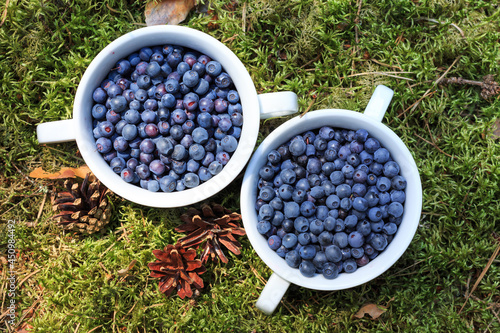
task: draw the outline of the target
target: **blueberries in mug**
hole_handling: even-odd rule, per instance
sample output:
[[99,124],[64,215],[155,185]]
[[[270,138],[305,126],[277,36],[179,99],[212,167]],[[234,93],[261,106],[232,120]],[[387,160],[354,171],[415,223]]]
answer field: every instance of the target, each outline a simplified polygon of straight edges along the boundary
[[[310,130],[294,137],[268,153],[266,162],[258,171],[259,180],[258,199],[255,205],[259,215],[258,231],[267,239],[269,246],[293,268],[297,268],[306,278],[320,274],[327,279],[334,279],[343,272],[347,274],[352,273],[366,265],[384,251],[397,233],[404,211],[406,180],[400,173],[400,167],[392,158],[389,151],[384,147],[364,129],[353,131],[325,126],[315,130]],[[234,99],[233,93],[228,91],[228,102]],[[222,142],[233,141],[226,136]],[[275,233],[271,228],[279,228]]]
[[93,133],[96,140],[96,148],[113,170],[125,181],[152,191],[174,192],[196,187],[220,173],[238,147],[243,118],[240,96],[231,79],[219,62],[194,50],[174,45],[160,45],[143,48],[118,61],[112,70],[92,93],[94,103],[90,112],[93,118]]

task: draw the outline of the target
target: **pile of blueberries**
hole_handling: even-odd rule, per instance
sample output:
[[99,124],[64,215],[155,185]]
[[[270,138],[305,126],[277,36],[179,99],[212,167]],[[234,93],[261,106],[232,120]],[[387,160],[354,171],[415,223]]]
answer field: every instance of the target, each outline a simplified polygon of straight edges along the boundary
[[93,92],[94,105],[92,109],[93,131],[97,149],[115,173],[120,174],[123,180],[154,192],[158,191],[169,192],[193,188],[217,175],[228,162],[237,147],[243,123],[242,107],[233,82],[220,63],[194,50],[175,45],[162,45],[153,47],[146,47],[118,61],[105,80]]
[[302,133],[268,154],[266,164],[259,169],[258,196],[255,207],[258,214],[257,231],[266,237],[269,247],[285,260],[288,265],[299,270],[306,278],[321,274],[328,279],[335,279],[340,272],[352,273],[372,260],[387,247],[395,235],[402,220],[406,181],[400,174],[400,167],[392,158],[388,150],[384,147],[363,128],[356,131],[325,126],[315,130]]

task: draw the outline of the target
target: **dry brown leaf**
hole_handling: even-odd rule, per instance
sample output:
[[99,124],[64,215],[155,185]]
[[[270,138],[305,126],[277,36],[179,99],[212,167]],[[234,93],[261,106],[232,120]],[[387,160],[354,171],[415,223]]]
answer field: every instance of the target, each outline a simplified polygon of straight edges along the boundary
[[382,306],[374,304],[367,304],[362,307],[361,308],[354,316],[355,317],[359,319],[363,318],[367,313],[373,320],[379,319],[378,318],[388,309],[384,306]]
[[187,16],[191,10],[196,4],[196,0],[162,0],[160,1],[151,1],[146,4],[145,13],[145,19],[147,26],[156,25],[160,25],[164,24],[175,25],[183,21]]
[[91,170],[85,165],[78,168],[63,168],[57,172],[53,173],[48,172],[44,170],[40,167],[33,170],[29,175],[29,176],[33,178],[50,179],[58,179],[73,178],[78,177],[84,179],[86,175]]
[[138,261],[134,259],[135,260],[132,260],[126,268],[117,271],[118,276],[123,276],[127,275],[128,271],[132,269],[136,263]]

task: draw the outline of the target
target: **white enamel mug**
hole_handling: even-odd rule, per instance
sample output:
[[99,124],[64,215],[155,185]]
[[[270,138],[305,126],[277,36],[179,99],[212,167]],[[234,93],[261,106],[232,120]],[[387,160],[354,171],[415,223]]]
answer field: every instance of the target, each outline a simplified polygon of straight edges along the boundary
[[[43,123],[37,126],[37,135],[39,143],[55,143],[75,140],[85,162],[98,179],[113,192],[128,200],[142,205],[161,208],[186,206],[203,200],[217,193],[234,180],[246,165],[255,147],[261,119],[292,114],[298,111],[297,96],[294,92],[278,92],[258,95],[250,75],[238,57],[228,48],[216,39],[200,31],[182,26],[165,25],[142,28],[123,35],[104,48],[93,60],[85,72],[78,87],[74,102],[72,119]],[[219,61],[232,79],[240,96],[244,121],[238,147],[228,163],[218,175],[194,188],[170,193],[148,191],[138,186],[126,183],[120,176],[114,173],[96,149],[93,133],[91,111],[93,105],[92,94],[119,60],[144,47],[171,44],[191,48],[207,55],[213,59]]]
[[[291,283],[311,289],[328,291],[345,289],[357,286],[372,280],[386,271],[401,257],[414,237],[420,219],[422,203],[422,191],[419,173],[415,162],[409,150],[398,136],[381,122],[393,95],[393,91],[385,86],[377,86],[364,112],[360,113],[348,110],[331,109],[312,111],[302,117],[298,116],[284,123],[272,132],[261,144],[255,152],[248,165],[243,180],[241,192],[241,212],[244,226],[248,237],[255,250],[262,260],[274,271],[257,301],[256,306],[266,314],[271,314],[276,308]],[[318,274],[312,278],[304,277],[297,268],[292,268],[274,251],[270,249],[265,238],[257,230],[257,213],[254,208],[258,193],[257,188],[260,167],[266,163],[268,153],[297,135],[309,130],[318,129],[323,126],[328,126],[355,130],[363,128],[380,141],[381,145],[389,150],[393,158],[400,166],[400,173],[407,179],[406,198],[403,219],[393,240],[383,252],[365,266],[359,268],[353,273],[340,273],[336,279],[329,280]]]

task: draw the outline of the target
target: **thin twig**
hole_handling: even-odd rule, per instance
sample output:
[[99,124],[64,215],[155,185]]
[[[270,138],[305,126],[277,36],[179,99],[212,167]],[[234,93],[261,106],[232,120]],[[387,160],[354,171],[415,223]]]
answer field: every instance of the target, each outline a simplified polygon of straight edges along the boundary
[[5,8],[2,14],[2,17],[0,23],[0,28],[3,25],[6,19],[7,14],[7,10],[9,5],[10,0],[7,0],[5,4]]
[[424,141],[429,144],[430,144],[435,147],[438,151],[447,156],[451,158],[455,159],[457,158],[445,152],[441,149],[434,143],[430,141],[427,140],[419,135],[415,133],[416,136]]
[[478,278],[470,292],[466,297],[466,299],[459,312],[457,313],[459,314],[461,313],[467,303],[468,300],[478,286],[489,269],[494,260],[500,251],[500,244],[499,244],[490,258],[488,262]]
[[38,212],[35,222],[33,224],[33,228],[37,224],[43,212],[43,210],[47,197],[47,192],[45,192],[44,195],[43,199]]
[[312,106],[314,103],[316,99],[315,96],[310,103],[307,108],[300,116],[301,117],[303,117],[312,107]]
[[88,331],[87,333],[89,333],[93,332],[103,326],[104,325],[100,325],[98,326],[97,326],[94,328]]
[[435,81],[434,80],[433,86],[426,91],[423,96],[408,108],[403,111],[404,112],[397,116],[399,117],[407,112],[411,107],[411,112],[413,112],[418,106],[422,100],[433,93],[432,90],[435,86],[439,84],[441,81],[448,73],[451,69],[458,61],[461,57],[462,56],[458,56],[453,62],[447,70]]
[[242,29],[244,35],[246,32],[246,19],[247,3],[245,2],[243,3],[242,14]]
[[344,77],[339,78],[341,79],[345,79],[346,78],[359,76],[370,75],[383,75],[406,80],[413,81],[413,79],[408,78],[395,75],[393,74],[414,74],[411,72],[364,72],[362,73],[357,73],[348,75]]
[[42,270],[40,269],[36,269],[38,270],[34,271],[28,275],[21,281],[19,283],[17,287],[20,288],[24,282],[32,276],[36,274]]
[[[435,19],[424,17],[417,19],[417,21],[427,21],[439,24],[443,24],[443,25],[447,24],[447,22],[435,20]],[[465,38],[465,34],[464,33],[456,24],[452,23],[450,23],[450,25],[457,29],[462,37]]]
[[401,67],[391,65],[383,63],[375,59],[371,58],[370,61],[372,61],[379,65],[390,68],[398,69],[400,72],[397,73],[403,72],[401,71],[403,71]]

